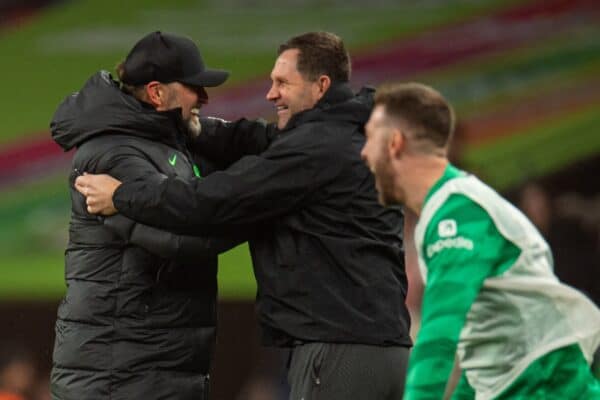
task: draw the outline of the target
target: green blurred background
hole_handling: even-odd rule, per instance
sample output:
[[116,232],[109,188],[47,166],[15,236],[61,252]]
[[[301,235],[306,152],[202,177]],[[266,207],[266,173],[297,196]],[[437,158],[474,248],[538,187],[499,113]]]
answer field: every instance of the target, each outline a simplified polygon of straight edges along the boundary
[[[0,134],[0,299],[58,299],[64,291],[63,272],[63,252],[67,239],[69,203],[66,179],[70,155],[63,155],[49,139],[48,124],[58,103],[98,69],[113,69],[139,37],[155,29],[188,35],[198,43],[208,65],[231,70],[231,78],[224,86],[209,92],[212,103],[206,112],[233,118],[243,115],[272,118],[271,108],[264,99],[277,44],[292,35],[311,30],[329,30],[343,37],[353,56],[357,85],[392,80],[419,80],[440,89],[454,104],[460,121],[457,149],[462,165],[484,177],[497,188],[505,191],[528,179],[549,176],[582,161],[596,160],[600,149],[600,111],[600,33],[598,1],[466,1],[336,1],[204,1],[112,0],[96,1],[70,1],[35,2],[3,16],[0,34],[3,96],[0,101],[3,119]],[[255,291],[246,245],[221,256],[219,279],[222,298],[251,299]]]
[[[150,31],[161,30],[188,35],[198,43],[208,66],[231,70],[231,79],[222,86],[209,91],[210,103],[203,113],[232,119],[243,116],[274,118],[273,108],[264,98],[270,84],[269,75],[278,44],[295,34],[313,30],[333,31],[343,37],[353,57],[353,87],[390,81],[420,81],[438,88],[455,106],[459,121],[452,153],[454,162],[482,177],[524,209],[548,239],[555,252],[559,276],[589,294],[598,303],[600,296],[600,57],[600,4],[598,0],[259,0],[102,0],[0,0],[0,79],[4,94],[0,99],[0,311],[4,328],[0,334],[0,350],[18,343],[36,356],[40,394],[29,398],[48,400],[48,383],[56,307],[65,290],[63,275],[63,254],[67,241],[70,206],[67,181],[72,154],[62,152],[52,141],[47,127],[58,104],[99,69],[112,70],[138,39]],[[282,376],[286,359],[259,347],[259,335],[252,309],[256,289],[246,245],[220,256],[219,334],[212,377],[212,399],[249,399],[252,391],[263,393],[262,400],[286,398]],[[407,252],[407,268],[410,284],[408,303],[416,330],[419,313],[419,279],[413,252]],[[272,388],[271,398],[266,396],[265,388]]]

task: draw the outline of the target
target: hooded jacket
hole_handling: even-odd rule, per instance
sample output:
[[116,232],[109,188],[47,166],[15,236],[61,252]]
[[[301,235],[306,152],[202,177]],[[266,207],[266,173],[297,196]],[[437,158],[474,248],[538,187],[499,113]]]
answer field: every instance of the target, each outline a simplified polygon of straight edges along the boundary
[[[285,346],[303,342],[327,342],[409,346],[409,315],[405,305],[407,287],[402,244],[402,213],[397,209],[386,209],[378,203],[373,176],[359,156],[365,141],[363,129],[372,108],[374,91],[365,89],[355,96],[347,84],[339,83],[332,86],[314,108],[294,115],[283,130],[277,134],[260,154],[244,156],[224,171],[219,171],[200,181],[174,177],[155,181],[144,177],[121,184],[112,199],[119,211],[136,220],[170,229],[185,227],[200,229],[254,225],[256,231],[249,240],[258,287],[257,300],[258,317],[263,329],[264,343]],[[241,153],[234,148],[230,148],[231,153]]]
[[[108,173],[126,182],[136,178],[179,177],[193,181],[208,172],[208,165],[195,165],[186,153],[184,128],[179,109],[160,113],[123,92],[107,72],[103,71],[89,78],[82,90],[66,98],[56,111],[51,124],[52,137],[65,151],[76,147],[70,181],[72,208],[68,245],[65,255],[66,294],[58,310],[51,382],[53,399],[77,400],[88,399],[207,399],[209,365],[215,343],[216,309],[216,255],[177,258],[178,252],[157,252],[171,255],[173,259],[159,257],[123,238],[98,218],[87,213],[84,197],[75,190],[73,184],[78,173]],[[171,243],[173,237],[154,229],[150,234],[156,242]]]

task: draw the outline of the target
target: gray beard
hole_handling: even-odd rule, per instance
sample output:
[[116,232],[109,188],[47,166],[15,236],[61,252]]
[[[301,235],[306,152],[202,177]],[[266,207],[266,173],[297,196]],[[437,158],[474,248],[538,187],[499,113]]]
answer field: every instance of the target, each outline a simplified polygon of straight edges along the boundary
[[186,124],[190,138],[194,139],[197,138],[200,134],[202,129],[200,121],[198,116],[194,115],[193,115],[188,119],[186,120]]

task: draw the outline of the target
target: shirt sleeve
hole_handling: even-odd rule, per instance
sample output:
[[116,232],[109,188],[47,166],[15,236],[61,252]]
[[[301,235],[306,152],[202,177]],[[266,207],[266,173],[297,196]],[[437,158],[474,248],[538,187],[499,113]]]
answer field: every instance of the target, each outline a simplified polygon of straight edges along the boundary
[[117,234],[128,243],[140,247],[157,256],[183,262],[193,262],[199,259],[218,255],[246,241],[247,234],[242,231],[228,235],[195,236],[173,233],[136,222],[119,214],[104,219],[104,225]]
[[427,270],[427,281],[423,297],[421,327],[410,357],[405,399],[409,400],[424,399],[442,399],[452,368],[459,337],[469,311],[480,291],[485,279],[503,270],[507,259],[514,261],[514,257],[503,257],[504,252],[519,252],[518,248],[504,238],[500,233],[488,213],[479,205],[463,195],[452,195],[435,214],[427,226],[423,243],[422,254]]
[[113,197],[114,204],[119,211],[137,221],[171,230],[175,229],[214,226],[243,226],[271,219],[285,214],[307,202],[319,187],[337,177],[345,164],[337,159],[345,149],[340,149],[327,133],[305,130],[300,132],[288,132],[286,136],[275,141],[266,151],[259,155],[245,156],[226,170],[216,172],[200,180],[189,180],[178,178],[165,178],[158,182],[143,177],[131,182],[125,182],[118,188]]

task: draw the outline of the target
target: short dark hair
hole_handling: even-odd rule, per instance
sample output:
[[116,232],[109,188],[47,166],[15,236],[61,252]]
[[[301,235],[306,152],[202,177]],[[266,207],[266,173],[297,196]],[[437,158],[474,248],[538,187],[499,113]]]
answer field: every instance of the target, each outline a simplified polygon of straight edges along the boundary
[[320,75],[328,75],[333,82],[348,82],[350,78],[351,68],[350,57],[341,38],[333,33],[325,32],[309,32],[291,38],[279,46],[278,55],[287,50],[294,49],[298,49],[299,51],[297,66],[298,71],[306,78],[312,81],[316,80]]
[[425,140],[440,148],[447,147],[454,130],[455,120],[452,108],[442,95],[431,87],[418,83],[396,83],[384,85],[377,89],[374,100],[375,105],[383,105],[386,113],[390,117],[399,119],[409,125],[413,137],[417,140]]

